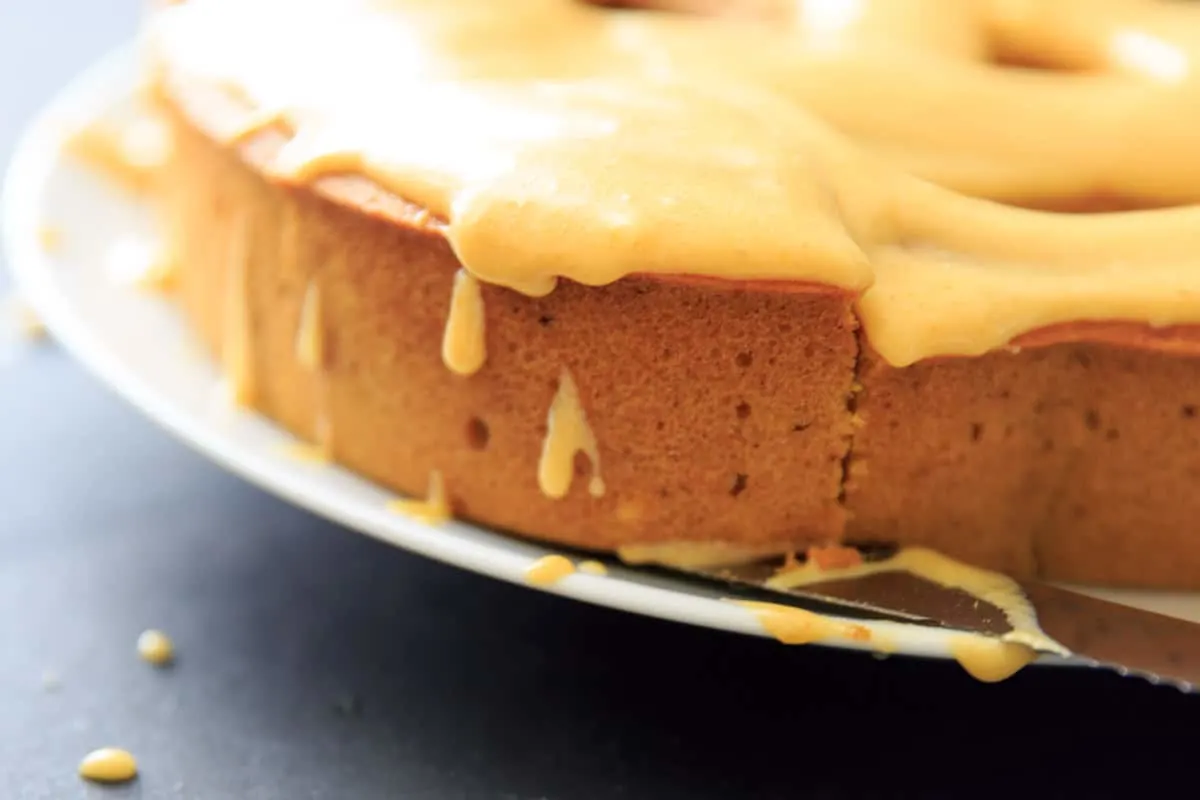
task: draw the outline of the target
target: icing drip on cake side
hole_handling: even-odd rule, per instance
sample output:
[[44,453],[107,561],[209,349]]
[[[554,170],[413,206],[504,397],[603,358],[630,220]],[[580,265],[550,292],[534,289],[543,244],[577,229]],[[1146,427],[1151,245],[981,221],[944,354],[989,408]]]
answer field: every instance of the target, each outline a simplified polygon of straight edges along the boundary
[[543,494],[552,499],[561,499],[568,494],[574,478],[576,454],[583,452],[591,461],[592,475],[588,485],[589,494],[597,498],[605,494],[605,485],[600,474],[600,460],[597,442],[581,404],[577,387],[569,372],[564,369],[560,376],[558,388],[548,413],[546,434],[538,470],[538,483]]
[[301,308],[295,343],[295,355],[297,362],[312,378],[315,415],[313,426],[314,434],[313,450],[315,456],[327,460],[332,456],[333,429],[328,407],[329,380],[327,370],[326,334],[320,287],[313,277],[306,288]]
[[470,376],[477,372],[486,361],[486,345],[484,307],[481,287],[478,280],[463,268],[455,274],[454,283],[442,346],[442,358],[448,369],[460,376]]
[[451,512],[446,494],[443,476],[440,471],[435,470],[430,473],[429,484],[426,498],[422,500],[418,499],[405,499],[393,501],[388,506],[390,510],[426,524],[437,525],[444,523],[452,518]]
[[315,280],[310,280],[304,293],[295,343],[295,356],[298,363],[311,374],[318,374],[324,370],[325,362],[325,354],[321,295],[319,287]]
[[221,357],[228,400],[235,406],[251,406],[256,398],[256,377],[254,371],[252,329],[248,279],[249,263],[251,256],[250,239],[251,221],[247,215],[241,215],[234,220],[230,251],[225,267],[226,279],[223,318],[224,327],[221,343]]

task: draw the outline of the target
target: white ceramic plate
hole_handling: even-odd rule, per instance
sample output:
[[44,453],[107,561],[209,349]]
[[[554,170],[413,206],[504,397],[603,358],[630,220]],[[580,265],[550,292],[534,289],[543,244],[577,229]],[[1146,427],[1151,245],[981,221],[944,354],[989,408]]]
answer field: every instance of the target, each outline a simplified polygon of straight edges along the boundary
[[[285,453],[293,438],[260,416],[231,410],[217,399],[218,373],[190,337],[175,309],[165,301],[111,281],[103,257],[121,237],[153,233],[147,211],[105,182],[61,156],[66,124],[130,100],[134,74],[132,53],[122,50],[96,66],[55,99],[26,133],[8,173],[2,210],[7,259],[27,300],[32,303],[54,336],[96,375],[152,419],[232,471],[298,505],[383,541],[463,568],[511,582],[523,583],[525,571],[537,559],[554,550],[458,522],[434,528],[387,511],[392,494],[343,469],[302,464]],[[744,634],[765,635],[753,613],[722,599],[722,590],[616,565],[606,577],[574,573],[546,591],[613,608]],[[907,655],[947,657],[952,631],[878,621],[857,621]],[[1120,597],[1179,616],[1200,617],[1200,598],[1190,595]],[[49,254],[41,244],[39,231],[49,225],[61,232],[61,245]],[[851,642],[832,641],[828,646],[861,647]]]

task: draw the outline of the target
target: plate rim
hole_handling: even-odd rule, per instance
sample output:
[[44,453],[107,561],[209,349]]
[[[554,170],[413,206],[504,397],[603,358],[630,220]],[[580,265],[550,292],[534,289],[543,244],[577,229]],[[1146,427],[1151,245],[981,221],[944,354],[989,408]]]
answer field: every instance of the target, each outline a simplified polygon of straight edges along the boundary
[[[290,469],[279,454],[249,452],[255,448],[232,441],[238,437],[212,430],[215,423],[178,408],[79,319],[58,286],[63,272],[40,244],[37,234],[50,181],[64,168],[63,143],[67,128],[63,123],[101,110],[133,94],[137,48],[132,43],[116,48],[79,74],[45,104],[19,137],[0,191],[0,245],[19,289],[57,341],[93,376],[158,426],[223,469],[289,503],[353,531],[434,560],[492,578],[616,610],[723,631],[772,639],[752,611],[715,597],[708,597],[637,576],[636,571],[618,568],[614,574],[600,576],[577,572],[548,587],[531,586],[525,579],[525,570],[538,558],[568,550],[496,532],[460,520],[436,528],[386,510],[384,499],[395,494],[337,465],[315,468],[292,463]],[[964,633],[952,629],[857,619],[847,620],[871,629],[873,641],[888,643],[889,654],[951,660],[951,639]],[[376,508],[357,508],[361,501],[338,499],[338,481],[331,482],[321,475],[337,475],[351,486],[369,487],[380,497]],[[878,645],[837,639],[815,642],[819,646],[846,650],[879,651]],[[257,411],[230,411],[274,429],[283,443],[298,441]],[[1042,658],[1036,663],[1088,665],[1084,661]],[[177,317],[180,337],[192,337],[181,315]],[[495,541],[472,541],[457,527]]]

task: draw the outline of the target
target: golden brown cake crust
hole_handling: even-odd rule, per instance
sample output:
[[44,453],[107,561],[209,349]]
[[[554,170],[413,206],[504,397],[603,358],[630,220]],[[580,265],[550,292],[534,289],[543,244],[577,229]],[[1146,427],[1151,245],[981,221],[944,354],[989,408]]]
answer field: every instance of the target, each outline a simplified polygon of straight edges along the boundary
[[[321,291],[329,363],[323,389],[335,460],[397,491],[423,495],[432,470],[441,470],[455,514],[495,527],[584,548],[663,542],[716,540],[788,550],[840,538],[845,514],[839,502],[842,466],[852,428],[848,406],[857,349],[849,295],[630,279],[599,289],[565,283],[541,300],[484,285],[488,363],[473,377],[456,376],[442,363],[441,346],[457,261],[437,231],[364,215],[306,191],[273,185],[175,114],[176,151],[163,176],[163,211],[181,261],[180,288],[184,308],[215,355],[222,351],[231,257],[239,230],[249,230],[248,286],[255,406],[304,438],[313,438],[318,417],[318,381],[297,362],[294,349],[304,293],[313,280]],[[569,497],[553,501],[540,492],[537,477],[548,412],[563,368],[572,375],[598,443],[606,494],[597,500],[588,495],[586,480],[574,480]]]
[[[326,178],[311,188],[285,188],[257,171],[281,138],[269,132],[239,148],[222,147],[196,128],[208,115],[167,109],[178,143],[163,178],[162,206],[180,255],[182,304],[214,354],[222,351],[230,260],[240,230],[249,230],[248,295],[256,408],[310,440],[323,413],[331,426],[333,459],[399,492],[423,495],[432,470],[441,470],[456,515],[549,541],[598,550],[636,544],[715,541],[785,551],[844,540],[928,545],[957,558],[1022,577],[1180,588],[1200,588],[1200,552],[1190,533],[1200,513],[1200,414],[1200,367],[1195,326],[1159,331],[1126,323],[1078,323],[1028,334],[1020,352],[932,360],[897,370],[857,343],[851,296],[804,286],[635,277],[598,289],[567,283],[540,299],[484,285],[488,363],[474,377],[457,377],[441,362],[441,344],[457,261],[438,229],[413,207],[358,178]],[[563,368],[572,374],[598,441],[607,494],[594,500],[579,479],[564,500],[550,500],[538,489],[537,472],[549,408]],[[296,361],[295,344],[304,294],[315,281],[322,294],[329,366],[322,385]]]
[[938,359],[903,369],[892,368],[865,348],[859,375],[865,389],[858,400],[865,427],[856,435],[847,488],[848,538],[921,544],[1018,576],[1035,575],[1073,582],[1191,588],[1200,587],[1200,544],[1195,536],[1200,510],[1200,359],[1180,355],[1097,343],[1076,342],[970,358]]

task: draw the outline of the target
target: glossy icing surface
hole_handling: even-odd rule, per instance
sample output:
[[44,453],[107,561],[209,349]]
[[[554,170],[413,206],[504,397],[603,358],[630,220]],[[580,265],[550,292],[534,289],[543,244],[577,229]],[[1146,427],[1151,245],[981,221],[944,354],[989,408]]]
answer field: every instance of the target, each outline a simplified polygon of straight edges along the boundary
[[[1200,192],[1200,167],[1187,134],[1200,119],[1192,67],[1200,45],[1200,17],[1191,9],[1152,0],[1018,2],[1014,0],[814,0],[758,4],[759,21],[602,9],[569,0],[341,0],[298,4],[274,0],[190,0],[158,12],[148,27],[148,47],[169,91],[199,84],[226,90],[245,104],[245,119],[230,138],[280,123],[293,134],[270,168],[278,179],[301,184],[327,174],[359,173],[435,214],[467,271],[477,279],[536,295],[550,292],[559,277],[597,286],[636,273],[705,275],[737,281],[774,280],[827,285],[860,295],[859,314],[873,347],[895,366],[938,355],[973,355],[995,349],[1030,331],[1073,321],[1125,320],[1158,326],[1200,323],[1200,208],[1075,215],[1015,208],[980,198],[1048,204],[1112,196],[1144,206],[1192,201]],[[999,58],[1056,67],[1043,72],[998,66]]]

